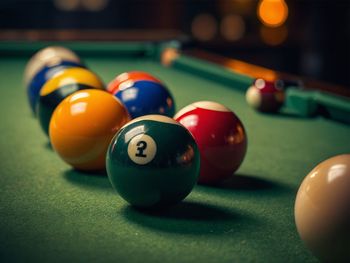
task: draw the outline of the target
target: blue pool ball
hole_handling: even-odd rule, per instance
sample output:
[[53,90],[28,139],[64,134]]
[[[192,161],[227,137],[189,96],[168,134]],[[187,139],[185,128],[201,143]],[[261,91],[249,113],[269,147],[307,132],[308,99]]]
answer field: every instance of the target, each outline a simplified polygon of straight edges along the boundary
[[162,84],[158,82],[142,80],[143,81],[131,81],[120,87],[118,91],[114,94],[117,98],[121,100],[128,110],[131,117],[134,118],[150,114],[157,114],[166,116],[170,117],[174,116],[175,106],[174,100],[169,90]]
[[39,98],[40,91],[44,84],[51,78],[56,75],[61,73],[64,69],[72,67],[85,67],[80,63],[69,61],[62,61],[57,64],[53,65],[47,65],[42,68],[32,79],[27,88],[27,94],[29,101],[30,107],[35,114],[36,110],[36,105]]

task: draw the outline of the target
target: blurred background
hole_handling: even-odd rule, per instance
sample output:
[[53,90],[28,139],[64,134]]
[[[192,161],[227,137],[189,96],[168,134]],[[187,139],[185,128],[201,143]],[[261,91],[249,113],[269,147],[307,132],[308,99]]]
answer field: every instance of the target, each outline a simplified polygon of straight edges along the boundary
[[88,39],[93,41],[97,32],[101,32],[98,39],[113,40],[113,35],[128,30],[155,30],[159,32],[181,32],[195,39],[200,48],[226,56],[281,71],[350,87],[350,0],[344,0],[192,0],[129,0],[125,1],[111,0],[0,0],[0,36],[2,40],[11,38],[13,30],[31,30],[30,39],[35,41],[35,30],[49,30],[54,29],[75,30],[93,30],[94,34]]

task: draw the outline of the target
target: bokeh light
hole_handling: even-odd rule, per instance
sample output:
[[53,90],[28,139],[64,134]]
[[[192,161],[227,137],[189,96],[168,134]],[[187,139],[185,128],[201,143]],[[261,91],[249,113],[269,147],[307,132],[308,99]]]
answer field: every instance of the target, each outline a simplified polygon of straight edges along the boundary
[[217,32],[217,27],[218,27],[216,19],[211,14],[204,13],[197,15],[193,20],[191,26],[191,28],[193,36],[199,40],[204,41],[208,41],[214,38]]
[[258,7],[257,13],[259,18],[264,25],[271,27],[277,27],[282,25],[286,20],[288,16],[288,7],[285,1],[283,0],[260,0]]
[[238,15],[232,14],[226,16],[222,19],[220,27],[220,31],[223,37],[227,40],[232,41],[236,41],[242,38],[245,32],[245,23],[242,17]]

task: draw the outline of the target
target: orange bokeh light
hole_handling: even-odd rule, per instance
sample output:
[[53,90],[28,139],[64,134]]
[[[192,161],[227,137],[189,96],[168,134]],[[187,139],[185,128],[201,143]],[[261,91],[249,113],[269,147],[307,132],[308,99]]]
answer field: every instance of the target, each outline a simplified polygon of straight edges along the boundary
[[288,16],[288,7],[284,0],[261,0],[258,5],[258,9],[257,11],[259,19],[261,20],[264,25],[271,27],[277,27],[283,24],[286,20]]

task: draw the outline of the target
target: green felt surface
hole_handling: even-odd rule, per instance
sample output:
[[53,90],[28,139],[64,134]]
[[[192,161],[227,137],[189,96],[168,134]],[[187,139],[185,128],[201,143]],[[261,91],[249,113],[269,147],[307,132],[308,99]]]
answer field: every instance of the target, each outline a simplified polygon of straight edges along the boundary
[[[105,175],[78,173],[61,161],[51,148],[37,121],[31,114],[22,85],[22,73],[28,58],[28,53],[0,56],[0,98],[1,104],[0,148],[0,262],[26,261],[31,262],[257,262],[313,262],[317,261],[304,246],[297,234],[294,222],[293,208],[296,192],[304,176],[319,162],[334,155],[350,152],[349,138],[350,126],[322,118],[300,118],[287,113],[276,115],[259,114],[247,106],[242,92],[233,88],[180,69],[164,68],[158,63],[143,57],[137,57],[138,52],[131,52],[132,56],[100,56],[82,52],[84,61],[107,82],[120,72],[131,70],[145,70],[153,73],[167,83],[176,100],[177,109],[197,100],[213,100],[224,104],[236,112],[244,124],[248,135],[248,151],[242,166],[232,179],[216,187],[196,186],[193,192],[179,205],[158,213],[147,213],[135,210],[123,201],[113,190]],[[102,47],[95,43],[94,47],[97,51]]]

